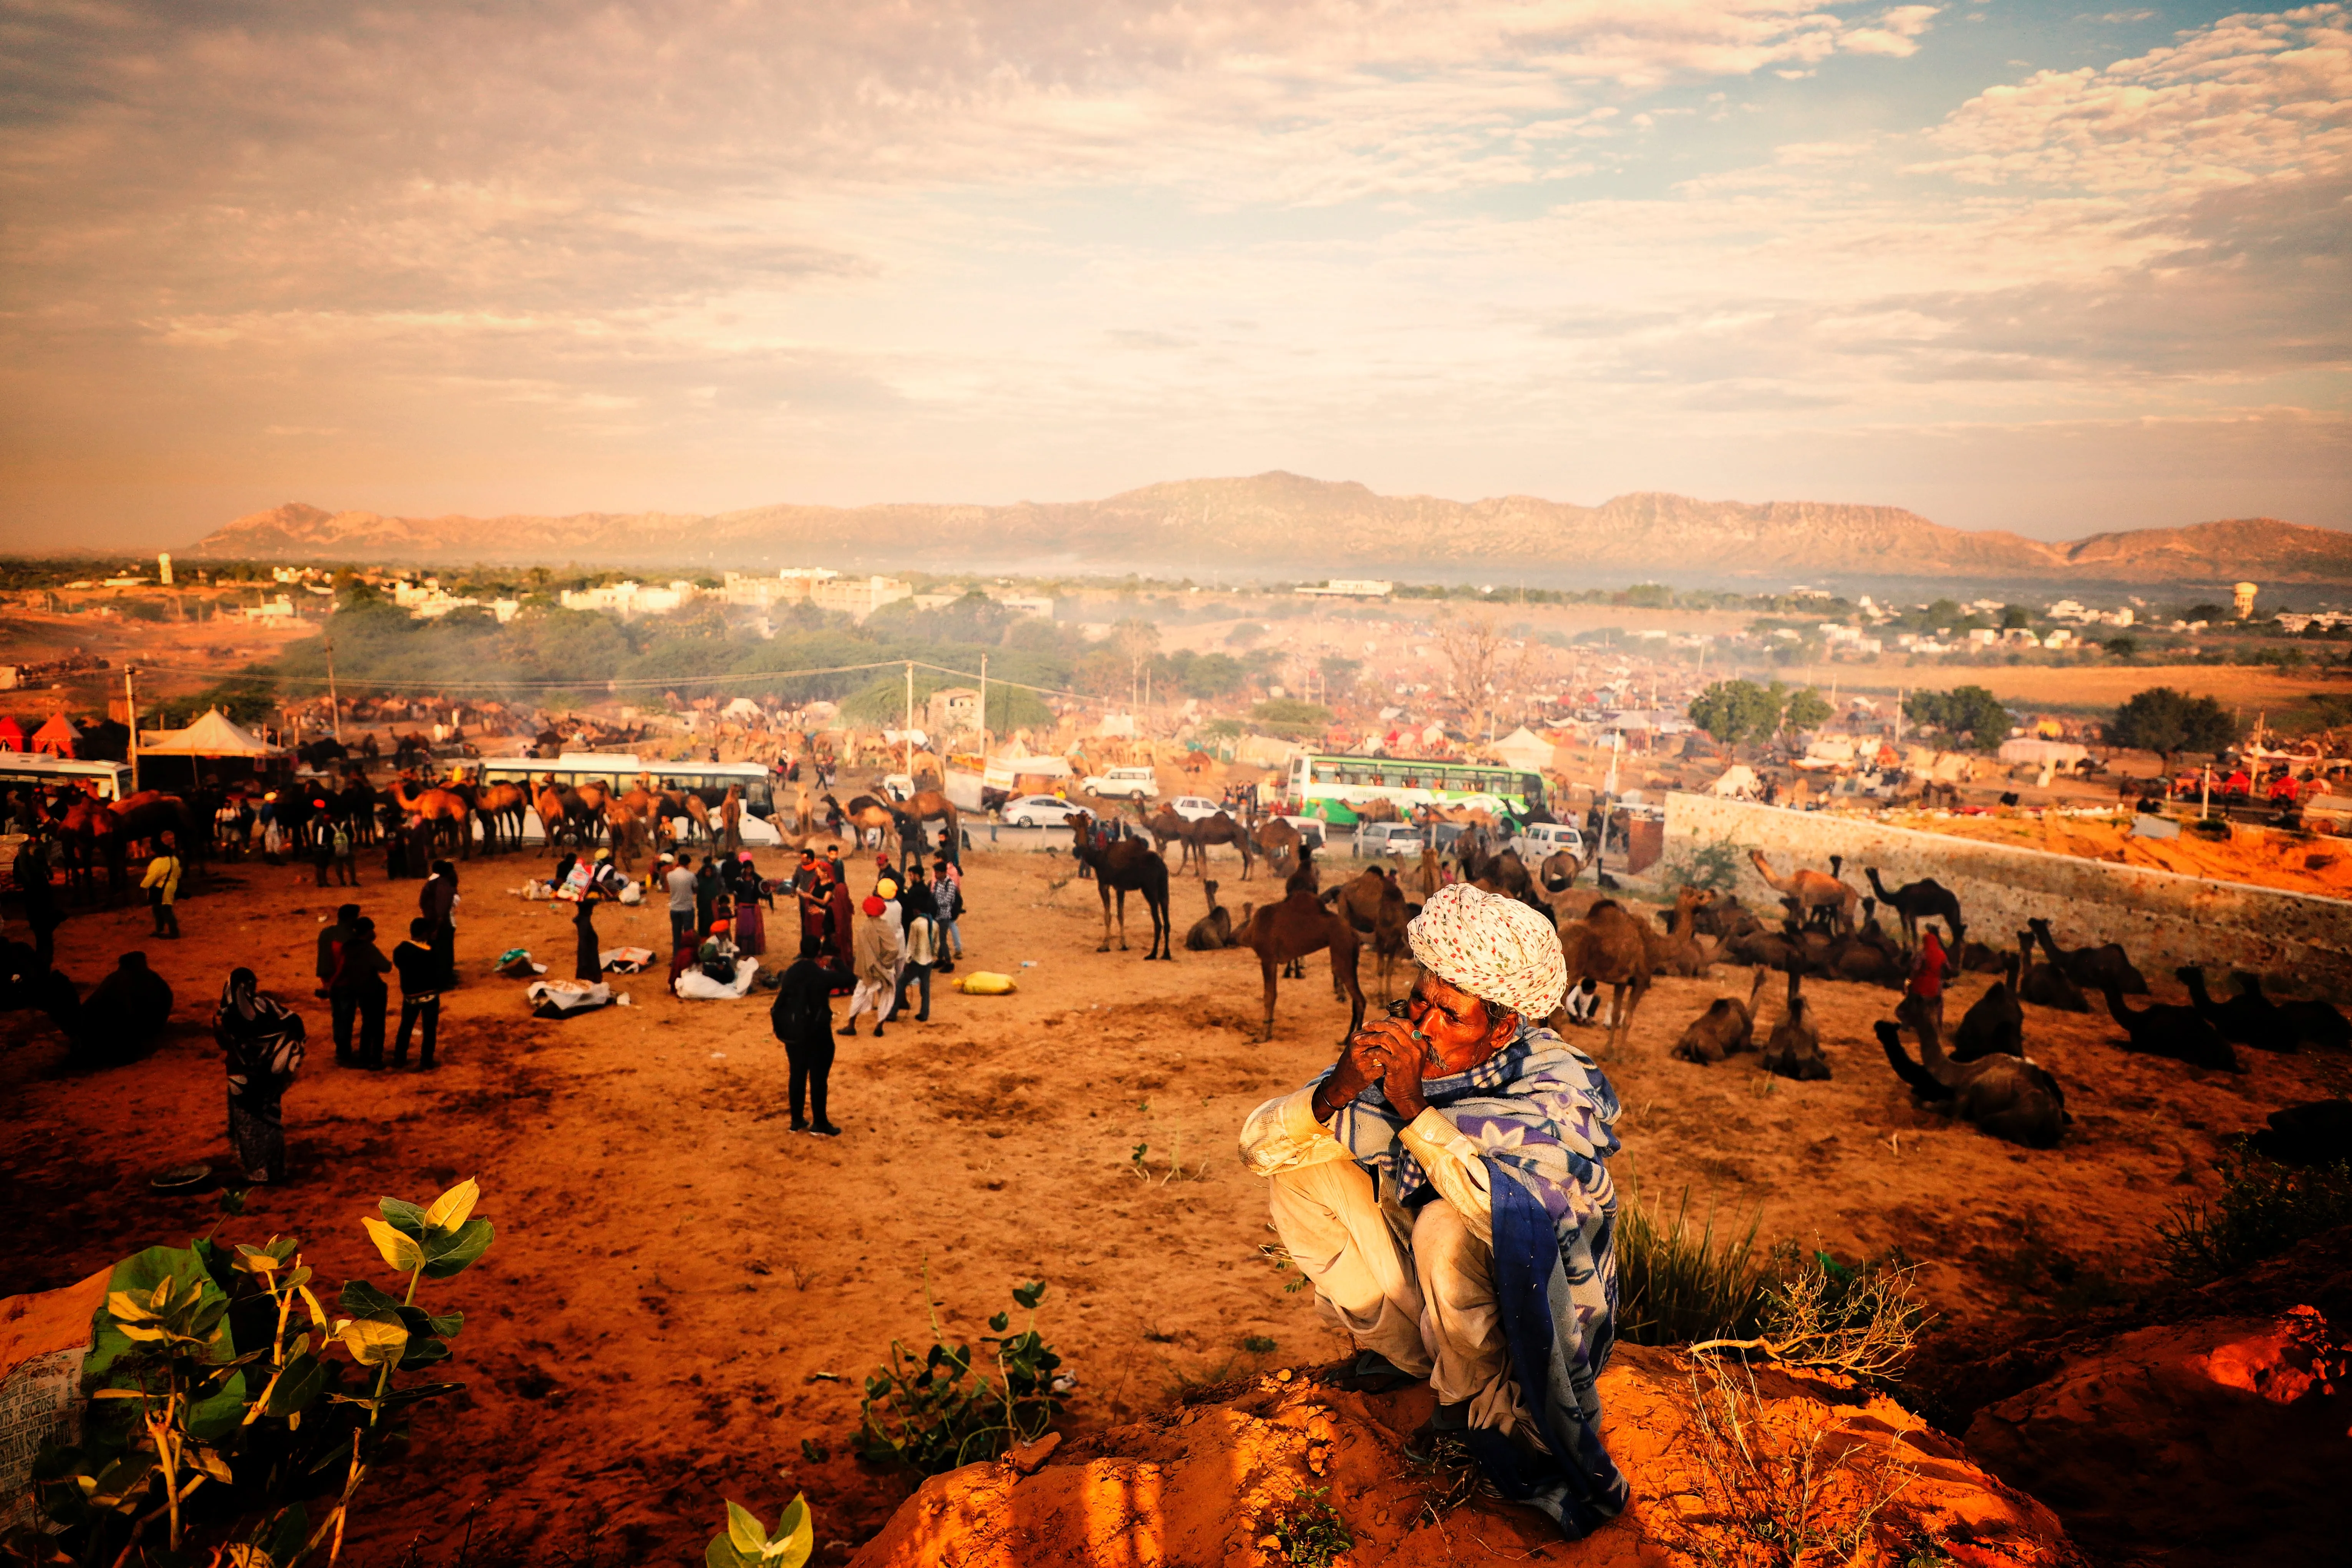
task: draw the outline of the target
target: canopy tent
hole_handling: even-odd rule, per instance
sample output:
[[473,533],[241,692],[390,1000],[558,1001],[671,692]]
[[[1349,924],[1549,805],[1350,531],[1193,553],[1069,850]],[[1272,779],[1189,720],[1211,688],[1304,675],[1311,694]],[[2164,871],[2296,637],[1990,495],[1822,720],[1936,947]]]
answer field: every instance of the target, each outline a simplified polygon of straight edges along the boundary
[[2078,743],[2032,737],[2019,737],[2004,741],[1999,748],[1998,758],[2004,763],[2071,766],[2085,759],[2089,754],[2085,747]]
[[29,742],[34,752],[48,752],[66,758],[77,758],[83,739],[80,730],[72,719],[61,712],[53,716],[36,731]]
[[155,731],[141,738],[140,748],[142,758],[163,756],[265,759],[286,756],[285,750],[269,745],[228,720],[218,709],[211,710],[184,730]]
[[1709,793],[1719,797],[1744,799],[1760,798],[1761,785],[1758,773],[1745,764],[1733,764],[1709,786]]
[[0,750],[22,752],[25,748],[25,731],[13,717],[0,716]]
[[1555,748],[1551,742],[1536,735],[1522,724],[1511,733],[1486,749],[1493,757],[1509,766],[1529,772],[1539,771],[1553,765]]

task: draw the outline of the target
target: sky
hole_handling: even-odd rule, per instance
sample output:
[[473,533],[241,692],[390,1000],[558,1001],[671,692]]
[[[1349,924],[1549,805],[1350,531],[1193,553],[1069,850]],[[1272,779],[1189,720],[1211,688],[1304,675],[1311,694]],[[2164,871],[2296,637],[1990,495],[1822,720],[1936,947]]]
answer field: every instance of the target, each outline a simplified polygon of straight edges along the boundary
[[726,510],[769,503],[1084,500],[1156,481],[1278,469],[1461,500],[1517,492],[1591,504],[1626,491],[1904,505],[1944,523],[2052,537],[2259,514],[2351,528],[2352,16],[2343,3],[2260,12],[2157,1],[2105,12],[2014,0],[1800,5],[1785,0],[706,0],[702,3],[0,0],[0,550],[170,546],[280,500],[408,514]]

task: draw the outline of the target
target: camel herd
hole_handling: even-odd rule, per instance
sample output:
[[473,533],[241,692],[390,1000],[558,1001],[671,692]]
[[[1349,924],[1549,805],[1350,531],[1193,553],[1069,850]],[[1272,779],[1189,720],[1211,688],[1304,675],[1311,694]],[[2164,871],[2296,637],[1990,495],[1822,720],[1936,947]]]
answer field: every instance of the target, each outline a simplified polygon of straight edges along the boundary
[[[2186,1005],[2126,1001],[2149,988],[2119,943],[2061,947],[2047,919],[2032,918],[2009,949],[1970,941],[1958,895],[1929,879],[1890,888],[1875,866],[1865,869],[1868,897],[1844,880],[1843,862],[1780,873],[1760,850],[1749,858],[1782,903],[1777,922],[1707,889],[1684,886],[1657,921],[1643,917],[1618,898],[1576,891],[1581,867],[1572,855],[1552,855],[1532,872],[1513,851],[1465,847],[1459,871],[1482,889],[1521,900],[1552,916],[1571,984],[1610,991],[1603,1058],[1623,1050],[1633,1020],[1658,974],[1705,977],[1718,962],[1754,966],[1747,996],[1718,995],[1680,1034],[1672,1058],[1707,1067],[1753,1050],[1766,1073],[1803,1082],[1832,1077],[1818,1018],[1802,990],[1809,976],[1879,984],[1906,994],[1874,1031],[1893,1070],[1917,1104],[2011,1142],[2041,1149],[2058,1143],[2071,1120],[2059,1079],[2028,1054],[2028,1005],[2088,1013],[2096,995],[2124,1036],[2124,1048],[2205,1068],[2242,1071],[2233,1046],[2290,1052],[2305,1043],[2352,1047],[2352,1024],[2326,1002],[2273,1003],[2253,976],[2238,972],[2231,998],[2214,1001],[2199,969],[2179,972],[2192,998]],[[1266,849],[1264,834],[1225,838],[1166,812],[1146,823],[1160,849],[1136,837],[1104,844],[1086,822],[1075,825],[1075,853],[1097,879],[1105,920],[1100,952],[1109,951],[1114,928],[1125,951],[1124,897],[1139,891],[1152,917],[1151,960],[1174,958],[1165,847],[1181,844],[1181,867],[1201,865],[1208,911],[1186,931],[1188,952],[1249,948],[1260,962],[1264,1005],[1259,1040],[1272,1039],[1279,979],[1317,951],[1329,952],[1334,996],[1349,1002],[1349,1034],[1361,1027],[1367,1004],[1358,968],[1364,946],[1372,948],[1383,1002],[1391,996],[1409,921],[1447,871],[1430,850],[1412,870],[1383,863],[1325,888],[1310,846],[1285,847],[1291,867],[1280,900],[1226,910],[1205,871],[1208,845],[1233,841],[1245,858]],[[1945,928],[1944,980],[1968,970],[1997,975],[1948,1035],[1940,1003],[1911,994],[1927,923]],[[1769,974],[1785,977],[1776,1019],[1762,1017]],[[1893,910],[1900,935],[1882,927],[1880,910]],[[1565,1008],[1548,1022],[1565,1030]]]

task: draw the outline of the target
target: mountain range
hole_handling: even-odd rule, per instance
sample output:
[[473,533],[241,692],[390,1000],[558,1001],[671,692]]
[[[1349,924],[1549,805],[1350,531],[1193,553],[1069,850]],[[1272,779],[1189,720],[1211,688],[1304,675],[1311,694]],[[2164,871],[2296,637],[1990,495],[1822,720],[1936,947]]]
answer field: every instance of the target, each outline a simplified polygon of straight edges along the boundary
[[1426,496],[1382,496],[1361,485],[1272,472],[1253,477],[1166,482],[1090,501],[984,505],[905,503],[848,508],[777,505],[709,515],[644,512],[411,518],[290,503],[232,521],[184,552],[194,557],[403,563],[543,563],[768,569],[792,564],[1037,574],[1137,571],[1199,576],[1368,574],[1412,580],[1499,574],[1511,581],[1622,582],[1643,574],[1680,583],[1745,576],[2221,584],[2246,577],[2265,584],[2352,584],[2352,533],[2261,518],[2106,532],[2054,543],[2005,531],[1951,529],[1900,508],[1809,501],[1716,502],[1662,493],[1628,493],[1594,508],[1518,495],[1464,502]]

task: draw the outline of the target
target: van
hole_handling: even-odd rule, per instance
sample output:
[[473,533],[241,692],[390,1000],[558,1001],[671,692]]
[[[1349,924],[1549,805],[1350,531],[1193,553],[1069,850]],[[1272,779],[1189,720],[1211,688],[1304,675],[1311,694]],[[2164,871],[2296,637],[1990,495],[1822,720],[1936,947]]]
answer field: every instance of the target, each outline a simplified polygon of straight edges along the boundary
[[1100,774],[1087,775],[1082,780],[1082,787],[1088,793],[1101,798],[1122,798],[1139,802],[1158,797],[1156,769],[1148,765],[1111,767]]
[[1360,858],[1384,856],[1402,858],[1418,857],[1422,847],[1421,833],[1413,825],[1399,823],[1373,823],[1360,825],[1354,838],[1353,854]]
[[1565,851],[1581,862],[1586,858],[1583,837],[1578,827],[1559,823],[1528,824],[1510,842],[1509,847],[1532,868],[1554,853]]

